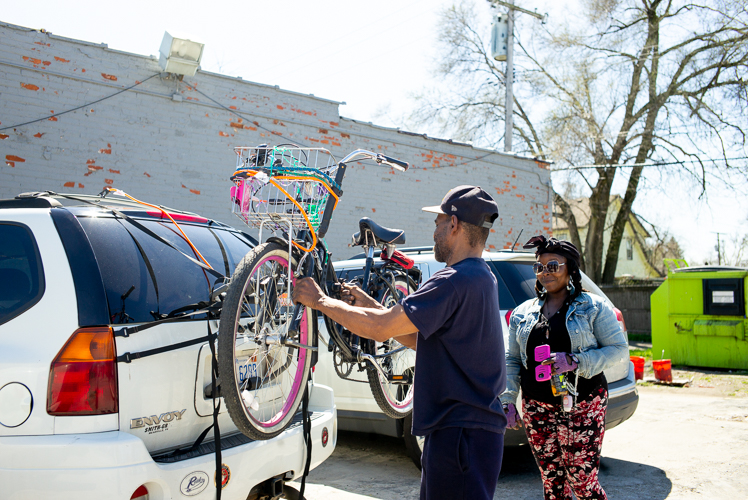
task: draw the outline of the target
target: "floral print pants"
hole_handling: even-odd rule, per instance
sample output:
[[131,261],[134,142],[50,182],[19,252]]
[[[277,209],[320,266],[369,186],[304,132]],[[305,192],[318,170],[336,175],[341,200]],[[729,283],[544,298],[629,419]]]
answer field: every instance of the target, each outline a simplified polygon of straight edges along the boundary
[[564,412],[560,404],[550,404],[530,399],[523,398],[523,423],[537,464],[540,470],[543,484],[545,500],[572,499],[572,490],[578,499],[608,499],[598,480],[600,453],[603,439],[607,404],[607,392],[603,387],[593,393],[591,399],[577,403],[571,412]]

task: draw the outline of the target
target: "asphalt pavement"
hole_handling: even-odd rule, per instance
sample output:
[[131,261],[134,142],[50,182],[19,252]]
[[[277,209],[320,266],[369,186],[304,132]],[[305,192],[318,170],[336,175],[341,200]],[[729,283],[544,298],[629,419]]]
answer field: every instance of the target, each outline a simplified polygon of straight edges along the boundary
[[[639,388],[640,402],[633,418],[606,433],[603,445],[600,478],[609,498],[618,500],[663,499],[748,499],[748,397],[713,396],[674,387],[647,386]],[[361,500],[366,499],[397,500],[418,498],[420,473],[407,456],[401,440],[379,436],[341,432],[334,455],[309,475],[306,496],[307,500]],[[505,449],[502,471],[494,498],[524,500],[543,498],[538,471],[529,448],[524,446]]]

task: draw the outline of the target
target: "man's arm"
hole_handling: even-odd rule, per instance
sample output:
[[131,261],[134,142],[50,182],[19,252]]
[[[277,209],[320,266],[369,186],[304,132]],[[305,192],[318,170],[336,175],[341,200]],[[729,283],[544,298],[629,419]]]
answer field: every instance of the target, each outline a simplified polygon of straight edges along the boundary
[[310,278],[305,278],[298,281],[293,291],[294,302],[298,302],[321,312],[342,326],[360,336],[381,342],[396,336],[398,341],[415,350],[416,338],[418,330],[409,319],[400,304],[390,309],[377,309],[352,306],[340,300],[333,299],[325,295],[314,280]]
[[407,334],[402,336],[397,336],[396,340],[405,346],[415,351],[417,346],[417,341],[418,333]]

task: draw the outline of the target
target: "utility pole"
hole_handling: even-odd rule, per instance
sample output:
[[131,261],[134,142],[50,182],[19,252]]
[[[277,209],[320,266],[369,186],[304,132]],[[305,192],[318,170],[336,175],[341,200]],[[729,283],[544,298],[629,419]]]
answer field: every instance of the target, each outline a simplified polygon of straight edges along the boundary
[[712,233],[717,235],[717,244],[715,247],[716,252],[717,250],[718,256],[718,265],[721,265],[721,249],[720,232],[712,232]]
[[505,114],[505,152],[512,152],[513,122],[513,81],[514,77],[513,60],[513,46],[514,10],[539,18],[544,25],[547,22],[548,14],[543,15],[514,5],[514,0],[503,1],[499,0],[488,0],[493,4],[506,7],[508,8],[507,19],[507,40],[506,63],[505,79],[506,91]]
[[505,82],[506,88],[505,117],[505,152],[512,152],[513,123],[513,81],[514,77],[513,62],[513,41],[514,19],[514,7],[513,0],[509,0],[508,4],[509,8],[507,16],[507,45],[506,68]]

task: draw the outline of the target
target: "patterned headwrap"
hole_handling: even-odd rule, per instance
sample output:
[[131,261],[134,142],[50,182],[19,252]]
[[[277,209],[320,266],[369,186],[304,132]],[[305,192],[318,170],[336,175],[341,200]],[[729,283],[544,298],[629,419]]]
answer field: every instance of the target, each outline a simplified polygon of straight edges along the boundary
[[527,243],[523,245],[523,249],[529,249],[536,248],[536,257],[545,253],[553,253],[562,255],[574,261],[577,265],[577,268],[580,264],[580,254],[577,248],[571,243],[567,241],[563,241],[552,237],[547,239],[545,235],[538,235],[531,238]]

